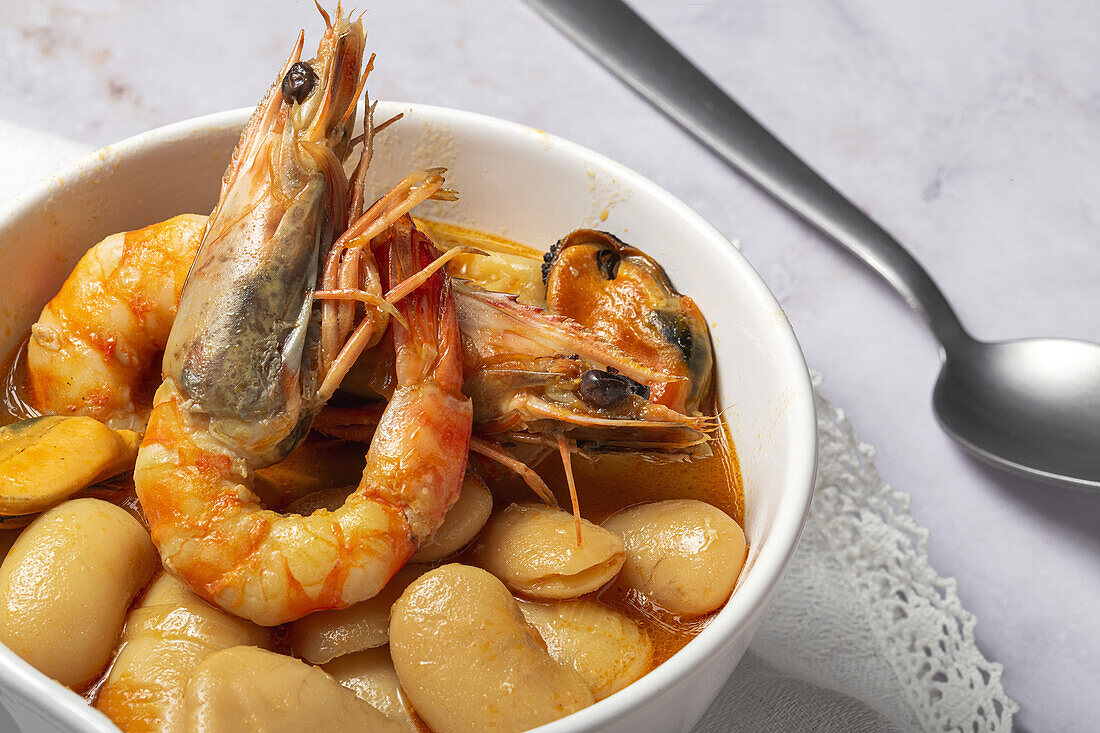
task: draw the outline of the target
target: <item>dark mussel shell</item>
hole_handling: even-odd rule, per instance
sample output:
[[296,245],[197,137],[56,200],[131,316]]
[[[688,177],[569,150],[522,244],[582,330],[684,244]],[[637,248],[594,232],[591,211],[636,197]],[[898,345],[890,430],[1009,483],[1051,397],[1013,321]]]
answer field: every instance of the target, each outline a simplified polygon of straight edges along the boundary
[[651,400],[686,414],[696,413],[709,393],[712,378],[713,356],[708,327],[702,314],[692,299],[676,291],[663,268],[648,255],[607,232],[579,228],[557,242],[544,257],[543,272],[548,312],[571,318],[648,366],[684,379],[678,382],[654,387]]

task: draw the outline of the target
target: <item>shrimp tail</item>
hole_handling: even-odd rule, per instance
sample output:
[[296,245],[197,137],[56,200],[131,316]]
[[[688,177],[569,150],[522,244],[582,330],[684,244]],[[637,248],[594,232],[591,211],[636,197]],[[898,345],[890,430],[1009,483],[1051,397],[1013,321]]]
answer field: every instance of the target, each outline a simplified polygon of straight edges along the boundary
[[[458,496],[466,468],[472,425],[472,405],[462,391],[462,344],[449,278],[440,269],[396,305],[409,325],[393,324],[398,387],[383,414],[368,453],[361,491],[402,507],[417,545],[435,531]],[[436,259],[437,253],[430,239],[416,229],[410,217],[404,216],[394,225],[389,252],[389,281],[404,281]],[[407,471],[408,455],[416,455],[416,471]],[[373,487],[377,484],[388,488],[381,496]]]
[[[462,343],[449,278],[437,277],[434,272],[419,287],[400,301],[397,306],[406,320],[407,326],[395,325],[394,336],[398,354],[397,364],[398,380],[427,378],[451,392],[460,392],[462,383]],[[432,267],[437,259],[437,252],[431,240],[414,226],[410,217],[404,216],[394,227],[395,245],[391,251],[390,268],[390,283],[403,282]]]

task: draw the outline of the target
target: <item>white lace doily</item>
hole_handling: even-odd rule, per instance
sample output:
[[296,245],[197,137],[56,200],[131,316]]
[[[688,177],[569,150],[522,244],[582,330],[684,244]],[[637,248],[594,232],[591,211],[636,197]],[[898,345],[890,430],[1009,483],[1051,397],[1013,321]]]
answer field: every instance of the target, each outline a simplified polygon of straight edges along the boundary
[[[1018,705],[1007,697],[1001,684],[1002,666],[986,659],[974,644],[975,617],[960,605],[955,580],[942,578],[929,564],[927,554],[928,531],[915,523],[909,512],[909,497],[884,483],[873,466],[874,448],[861,442],[842,411],[818,396],[819,466],[815,496],[802,540],[750,649],[695,732],[750,731],[757,733],[801,731],[911,731],[1008,732]],[[815,393],[821,377],[814,375]]]

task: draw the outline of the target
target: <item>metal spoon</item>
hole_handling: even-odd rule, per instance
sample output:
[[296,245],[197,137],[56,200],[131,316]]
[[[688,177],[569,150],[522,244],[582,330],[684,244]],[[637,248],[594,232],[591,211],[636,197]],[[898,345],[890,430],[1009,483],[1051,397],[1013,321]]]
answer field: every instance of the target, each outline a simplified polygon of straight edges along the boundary
[[980,342],[969,335],[930,276],[895,239],[822,179],[620,0],[526,0],[560,30],[749,179],[862,260],[889,282],[926,321],[942,347],[943,366],[932,399],[937,419],[948,434],[982,460],[1025,476],[1072,487],[1100,490],[1100,344],[1060,339],[1034,339],[997,343]]

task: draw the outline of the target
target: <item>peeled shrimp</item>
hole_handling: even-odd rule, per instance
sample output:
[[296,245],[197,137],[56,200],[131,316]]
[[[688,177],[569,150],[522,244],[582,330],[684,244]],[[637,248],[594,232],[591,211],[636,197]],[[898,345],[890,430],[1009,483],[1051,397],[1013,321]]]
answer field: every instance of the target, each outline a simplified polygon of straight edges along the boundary
[[117,429],[142,429],[151,404],[150,376],[155,377],[155,357],[164,347],[174,319],[183,284],[202,237],[206,222],[205,216],[183,215],[138,230],[111,235],[91,248],[78,263],[56,296],[48,303],[32,328],[26,355],[32,406],[44,414],[91,416]]

